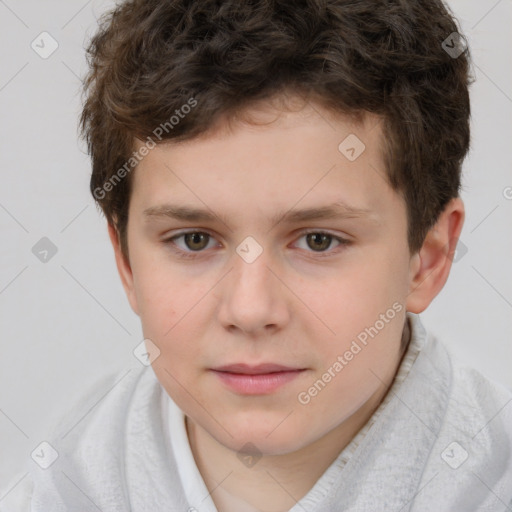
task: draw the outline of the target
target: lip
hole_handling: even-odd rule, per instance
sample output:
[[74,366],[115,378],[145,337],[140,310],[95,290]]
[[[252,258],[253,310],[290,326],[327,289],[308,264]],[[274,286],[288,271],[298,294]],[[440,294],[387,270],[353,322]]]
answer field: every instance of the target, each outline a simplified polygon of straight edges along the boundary
[[256,365],[250,365],[243,363],[237,363],[214,368],[215,371],[227,372],[231,373],[251,375],[257,375],[273,373],[279,372],[294,371],[299,370],[299,368],[292,367],[271,363],[264,363]]
[[266,363],[254,366],[242,364],[236,364],[228,365],[212,369],[212,371],[221,381],[225,385],[233,391],[239,394],[250,395],[262,395],[272,393],[281,387],[295,379],[307,369],[303,368],[296,368],[270,363]]

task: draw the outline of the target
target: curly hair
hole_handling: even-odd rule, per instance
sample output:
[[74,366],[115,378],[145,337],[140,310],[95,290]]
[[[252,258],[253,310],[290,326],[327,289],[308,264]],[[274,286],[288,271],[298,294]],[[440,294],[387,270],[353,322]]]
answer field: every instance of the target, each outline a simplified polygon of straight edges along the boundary
[[389,185],[405,198],[408,220],[408,242],[411,253],[418,251],[429,231],[450,199],[459,195],[462,163],[470,144],[470,56],[466,44],[454,54],[455,42],[464,41],[453,15],[442,0],[125,0],[103,15],[86,51],[89,68],[84,84],[85,100],[79,126],[92,160],[90,190],[109,223],[116,228],[124,255],[128,257],[126,233],[133,169],[141,157],[135,150],[137,138],[153,144],[172,139],[187,140],[209,131],[219,119],[237,115],[258,100],[270,100],[292,91],[335,112],[358,118],[366,112],[377,114],[383,120],[384,160]]

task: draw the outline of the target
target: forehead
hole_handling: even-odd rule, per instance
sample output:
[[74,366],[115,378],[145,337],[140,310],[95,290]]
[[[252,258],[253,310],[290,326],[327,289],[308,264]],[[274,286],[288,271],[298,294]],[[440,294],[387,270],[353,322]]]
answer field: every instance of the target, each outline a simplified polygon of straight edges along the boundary
[[[146,155],[138,165],[133,177],[133,199],[140,210],[157,209],[169,203],[183,203],[196,209],[217,211],[229,217],[251,209],[275,222],[277,215],[295,206],[303,208],[319,208],[338,203],[354,211],[366,211],[370,216],[394,206],[400,199],[387,182],[382,150],[383,144],[380,117],[368,115],[358,122],[351,118],[330,112],[317,104],[308,104],[299,109],[284,112],[264,103],[245,112],[239,119],[221,120],[209,131],[195,138],[180,142],[168,141],[159,144]],[[142,141],[136,140],[137,149],[144,145]]]

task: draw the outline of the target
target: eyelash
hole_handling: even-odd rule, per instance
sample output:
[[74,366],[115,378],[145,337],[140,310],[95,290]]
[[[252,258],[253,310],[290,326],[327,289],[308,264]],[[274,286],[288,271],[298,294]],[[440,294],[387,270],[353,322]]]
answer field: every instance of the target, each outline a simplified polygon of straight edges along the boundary
[[[163,240],[163,243],[167,246],[181,258],[184,259],[193,259],[201,256],[202,253],[206,251],[205,249],[198,251],[185,251],[176,247],[175,240],[189,234],[205,234],[212,238],[214,238],[211,234],[206,231],[191,230],[179,233]],[[299,239],[309,234],[329,235],[334,241],[340,242],[338,248],[341,247],[350,245],[350,241],[344,238],[337,236],[325,231],[313,230],[309,230],[301,233]],[[321,258],[332,256],[332,251],[324,251],[316,252],[311,250],[310,252]]]

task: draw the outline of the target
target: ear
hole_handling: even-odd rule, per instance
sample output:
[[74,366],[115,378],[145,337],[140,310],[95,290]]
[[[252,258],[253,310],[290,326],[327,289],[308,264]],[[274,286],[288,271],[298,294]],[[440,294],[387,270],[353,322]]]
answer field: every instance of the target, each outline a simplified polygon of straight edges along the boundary
[[435,225],[428,232],[420,250],[411,257],[410,264],[409,293],[406,300],[406,310],[415,313],[420,313],[424,311],[441,290],[446,283],[451,267],[459,237],[463,226],[465,215],[464,205],[461,198],[457,197],[451,200],[444,209]]
[[131,307],[134,312],[139,315],[138,307],[134,287],[133,274],[129,263],[122,252],[118,233],[115,227],[109,223],[108,226],[108,231],[111,242],[113,246],[117,268],[126,294]]

